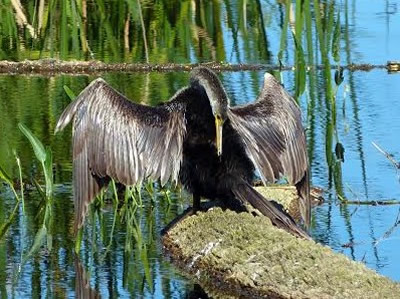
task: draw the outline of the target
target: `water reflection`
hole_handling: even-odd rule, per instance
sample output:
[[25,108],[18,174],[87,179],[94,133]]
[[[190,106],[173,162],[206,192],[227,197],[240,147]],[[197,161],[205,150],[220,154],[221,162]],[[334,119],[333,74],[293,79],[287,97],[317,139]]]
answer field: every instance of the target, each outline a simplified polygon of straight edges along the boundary
[[[265,9],[261,1],[234,1],[230,0],[220,1],[127,1],[106,1],[102,0],[84,1],[69,0],[65,1],[40,1],[34,5],[22,5],[22,13],[16,14],[8,1],[0,0],[0,19],[4,21],[1,28],[0,59],[20,60],[53,57],[64,59],[95,59],[105,61],[138,61],[145,62],[148,55],[150,62],[226,61],[234,57],[239,61],[268,61],[270,54],[265,20],[271,18],[272,11]],[[145,20],[142,26],[141,17]],[[22,22],[22,17],[28,21]],[[228,33],[232,38],[227,38]]]
[[[51,77],[1,75],[0,81],[0,164],[14,179],[19,176],[13,152],[14,148],[21,159],[27,191],[25,213],[20,209],[5,238],[0,240],[0,279],[0,297],[23,296],[73,297],[79,293],[85,295],[180,298],[192,293],[192,283],[182,276],[162,257],[159,232],[189,205],[190,197],[173,192],[169,203],[162,190],[156,189],[151,197],[143,190],[143,207],[121,203],[122,214],[114,215],[111,195],[92,209],[85,231],[78,262],[73,253],[74,241],[72,236],[73,208],[71,188],[71,171],[70,130],[53,135],[57,118],[70,101],[64,90],[64,84],[77,93],[96,77],[63,75]],[[305,68],[296,75],[292,72],[278,73],[285,87],[293,94],[297,93],[307,131],[313,183],[326,189],[326,204],[315,209],[313,235],[315,239],[396,280],[400,280],[399,230],[390,231],[399,213],[398,206],[362,206],[341,204],[337,195],[354,200],[400,199],[400,186],[397,172],[371,144],[376,141],[399,160],[398,139],[400,132],[399,110],[400,76],[396,74],[389,75],[379,69],[368,72],[344,72],[344,82],[337,87],[334,80],[335,70],[322,71]],[[337,22],[340,18],[340,62],[348,64],[354,62],[383,63],[387,60],[400,57],[395,29],[400,25],[395,8],[398,1],[367,3],[347,0],[343,3],[304,1],[320,4],[319,26],[313,10],[296,11],[296,7],[260,1],[157,1],[157,6],[142,0],[150,62],[193,62],[213,60],[233,62],[276,62],[280,51],[282,63],[300,68],[304,60],[309,64],[337,65],[331,49]],[[40,6],[24,6],[28,18],[38,34],[38,38],[32,38],[27,27],[12,22],[15,17],[12,9],[4,9],[9,2],[0,0],[0,59],[20,60],[26,58],[52,57],[114,61],[145,61],[145,54],[142,30],[135,2],[105,1],[37,1],[45,4],[43,12],[47,17],[40,23]],[[56,192],[53,211],[55,220],[52,226],[53,245],[50,251],[44,248],[26,263],[17,283],[12,283],[22,255],[28,251],[39,228],[38,212],[40,199],[33,187],[32,177],[43,183],[40,166],[34,159],[30,144],[17,128],[18,121],[25,124],[53,151]],[[166,100],[189,81],[187,72],[140,74],[103,74],[104,78],[114,87],[135,101],[153,105]],[[228,72],[219,74],[234,105],[239,105],[254,100],[262,84],[263,72]],[[13,195],[6,185],[0,183],[0,224],[5,221],[16,204]],[[293,31],[300,35],[301,50],[295,47]],[[344,162],[336,152],[338,142],[344,147]],[[285,45],[282,49],[282,31],[287,28]],[[379,13],[388,8],[390,12],[384,19]],[[285,11],[293,11],[290,18]]]
[[[159,231],[189,204],[190,198],[176,194],[169,205],[162,192],[158,192],[153,199],[143,194],[143,208],[128,208],[123,216],[127,219],[117,219],[112,242],[110,240],[114,217],[112,205],[106,201],[91,212],[89,224],[86,228],[81,253],[82,264],[90,274],[91,286],[102,295],[145,294],[185,292],[185,286],[190,287],[162,257],[159,241]],[[43,122],[38,122],[36,133],[44,143],[50,145],[54,152],[55,176],[57,186],[54,213],[57,220],[53,228],[53,248],[51,252],[41,251],[42,257],[36,257],[26,265],[15,291],[24,294],[32,289],[36,291],[45,289],[49,293],[58,294],[54,288],[49,288],[41,281],[51,279],[65,292],[74,292],[65,286],[65,282],[74,277],[74,259],[71,251],[74,245],[72,236],[73,208],[71,200],[71,186],[70,131],[57,136],[52,134],[57,115],[61,113],[63,105],[54,106],[54,115],[43,112],[43,108],[59,103],[68,104],[69,100],[62,91],[66,83],[76,92],[94,78],[82,76],[72,77],[63,76],[47,78],[16,76],[12,77],[2,76],[3,82],[17,81],[14,87],[25,86],[33,90],[41,90],[38,94],[26,93],[20,94],[8,87],[8,94],[15,94],[12,99],[21,101],[12,114],[3,110],[1,117],[10,124],[20,122],[30,123],[34,131],[37,118],[43,118],[49,123],[43,128]],[[396,278],[396,253],[394,249],[398,235],[395,230],[388,240],[375,244],[384,234],[396,217],[399,208],[395,206],[371,207],[367,206],[339,206],[331,182],[326,179],[328,165],[322,162],[325,155],[324,145],[318,140],[325,135],[325,101],[315,101],[315,114],[313,155],[311,160],[314,184],[327,188],[327,204],[315,210],[314,235],[316,239],[350,255],[353,259],[365,261],[370,266]],[[371,115],[367,107],[381,96],[376,87],[370,86],[370,79],[360,75],[354,78],[369,96],[359,103],[358,111],[363,115],[347,113],[346,118],[352,125],[348,131],[341,127],[342,121],[338,117],[339,129],[343,137],[342,141],[346,149],[346,159],[343,165],[343,180],[346,184],[345,195],[350,198],[367,199],[364,190],[365,182],[372,187],[368,194],[370,198],[400,198],[400,193],[395,176],[389,165],[385,165],[382,156],[372,149],[360,160],[360,148],[364,149],[365,145],[360,144],[360,133],[369,141],[377,137],[377,131],[385,132],[384,139],[375,139],[383,144],[391,138],[386,129],[385,113],[389,107],[383,105]],[[2,280],[9,289],[14,271],[20,261],[20,254],[28,250],[38,229],[36,216],[38,205],[37,195],[32,190],[28,195],[25,218],[19,210],[21,220],[13,224],[5,240],[0,242],[3,254],[12,257],[12,266]],[[32,149],[19,131],[9,129],[6,140],[1,138],[2,156],[9,154],[9,159],[2,159],[2,167],[16,173],[15,163],[10,153],[12,147],[16,147],[23,160],[25,176],[40,179],[40,172],[32,156]],[[228,92],[237,104],[244,103],[255,98],[263,76],[263,72],[221,73]],[[173,93],[188,81],[188,73],[173,73],[165,74],[151,73],[149,102],[153,104]],[[106,75],[106,79],[119,90],[138,100],[145,91],[138,87],[144,82],[146,74],[132,75]],[[0,211],[1,219],[5,219],[12,207],[14,200],[11,193],[3,191]],[[354,107],[354,102],[339,96],[337,105]],[[390,182],[388,177],[377,175],[383,171],[395,178]],[[241,89],[239,83],[244,80],[251,84]],[[363,165],[373,173],[371,180],[368,172],[362,172]],[[400,127],[394,125],[392,133],[398,135]],[[381,71],[374,71],[370,75],[381,76]],[[388,80],[397,80],[396,76],[389,76]],[[398,105],[394,99],[390,108]],[[110,243],[109,254],[104,255]],[[349,247],[342,247],[343,244],[354,244]],[[307,105],[305,98],[300,105]],[[10,265],[6,258],[3,263]],[[373,171],[377,166],[381,171]]]
[[79,257],[75,256],[75,260],[74,261],[76,278],[75,279],[75,297],[81,299],[87,298],[88,299],[94,299],[101,298],[98,292],[90,286],[90,281],[89,277],[90,277],[86,270],[84,268],[79,259]]

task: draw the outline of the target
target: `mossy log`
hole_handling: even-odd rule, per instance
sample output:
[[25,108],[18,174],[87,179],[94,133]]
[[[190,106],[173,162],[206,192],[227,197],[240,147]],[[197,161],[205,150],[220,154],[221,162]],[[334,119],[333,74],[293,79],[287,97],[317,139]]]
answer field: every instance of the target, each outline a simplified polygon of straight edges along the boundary
[[361,263],[352,261],[345,256],[334,252],[328,247],[309,241],[297,238],[288,233],[273,226],[268,218],[247,213],[238,213],[218,208],[212,208],[206,212],[184,218],[165,232],[163,236],[163,244],[166,253],[174,263],[204,288],[212,297],[276,298],[400,298],[400,285],[378,274]]

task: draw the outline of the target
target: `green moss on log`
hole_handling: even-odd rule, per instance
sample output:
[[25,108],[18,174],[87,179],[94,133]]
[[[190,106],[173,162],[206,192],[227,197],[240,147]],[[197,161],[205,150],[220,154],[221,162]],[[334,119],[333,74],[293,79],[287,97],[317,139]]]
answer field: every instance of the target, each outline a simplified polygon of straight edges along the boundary
[[223,212],[220,208],[215,208],[203,213],[189,217],[178,223],[165,233],[163,240],[166,252],[176,264],[189,274],[209,292],[214,296],[289,298],[399,298],[400,290],[399,285],[367,268],[364,264],[349,260],[346,256],[334,252],[329,248],[313,242],[296,238],[284,231],[273,227],[268,218],[259,216],[255,217],[248,213],[236,213],[228,210]]
[[289,213],[294,219],[299,220],[300,216],[298,201],[298,196],[296,188],[293,186],[285,186],[278,185],[274,186],[270,186],[266,187],[263,186],[253,187],[267,199],[272,199],[281,204],[285,210],[289,212]]

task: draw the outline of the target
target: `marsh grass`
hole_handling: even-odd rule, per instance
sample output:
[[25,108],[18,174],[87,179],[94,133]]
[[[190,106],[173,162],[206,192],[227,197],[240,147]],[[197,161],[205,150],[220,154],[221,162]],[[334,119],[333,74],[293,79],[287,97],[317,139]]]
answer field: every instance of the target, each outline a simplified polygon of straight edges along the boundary
[[[23,194],[23,185],[21,181],[21,196],[18,195],[14,187],[14,183],[11,178],[1,166],[0,167],[0,180],[4,181],[9,187],[12,191],[13,195],[15,196],[16,202],[15,206],[11,213],[5,221],[1,224],[0,229],[0,240],[2,239],[5,234],[6,234],[8,229],[12,223],[14,219],[17,214],[20,202],[21,202]],[[20,165],[18,162],[18,166],[20,167]]]
[[[235,63],[274,62],[270,50],[268,26],[274,16],[281,15],[279,42],[276,58],[280,64],[287,63],[296,67],[294,72],[281,72],[274,75],[291,83],[286,85],[299,104],[305,110],[310,163],[321,158],[315,154],[316,143],[323,143],[329,183],[328,214],[332,211],[336,198],[346,198],[343,186],[342,166],[346,153],[341,134],[343,125],[340,120],[345,118],[345,98],[342,107],[337,107],[343,85],[349,86],[349,100],[353,106],[354,125],[350,128],[357,137],[362,173],[366,182],[364,155],[362,151],[362,132],[359,125],[356,87],[352,72],[344,72],[338,66],[342,60],[351,65],[351,30],[348,0],[344,3],[328,0],[281,1],[269,11],[261,9],[265,2],[244,0],[234,1],[159,1],[154,6],[148,1],[116,1],[96,0],[90,1],[58,0],[22,2],[25,15],[36,32],[33,36],[24,25],[18,24],[9,0],[0,0],[1,35],[0,44],[0,59],[16,60],[46,58],[77,59],[83,60],[98,59],[108,62],[178,62],[231,61]],[[52,232],[59,220],[55,212],[53,172],[60,182],[71,182],[70,153],[64,148],[70,148],[70,135],[53,136],[54,125],[60,112],[92,78],[63,76],[57,79],[4,77],[0,79],[3,86],[10,86],[1,92],[4,98],[12,98],[12,92],[19,94],[19,102],[14,105],[6,105],[0,112],[5,125],[9,124],[5,131],[12,131],[15,120],[29,124],[31,130],[41,139],[52,144],[54,156],[62,159],[54,164],[51,153],[28,130],[24,133],[32,145],[40,170],[39,176],[31,179],[22,169],[32,152],[22,147],[17,149],[22,163],[16,163],[16,154],[0,170],[0,179],[5,182],[15,198],[0,229],[0,238],[4,237],[18,216],[25,217],[29,203],[23,197],[25,191],[23,183],[31,180],[39,199],[35,221],[28,220],[23,224],[35,228],[34,238],[21,260],[33,260],[42,247],[54,251]],[[95,263],[116,267],[115,256],[119,246],[124,251],[123,284],[133,294],[142,294],[146,288],[153,292],[156,272],[154,264],[156,229],[167,224],[175,215],[181,189],[170,185],[162,188],[154,181],[145,181],[142,186],[129,186],[121,190],[114,182],[96,198],[90,208],[86,226],[78,232],[74,243],[64,246],[79,253],[86,266],[93,271]],[[187,73],[168,74],[150,73],[145,76],[133,75],[105,75],[110,84],[117,86],[130,98],[139,99],[151,105],[159,103],[160,99],[168,99],[178,87],[187,85]],[[344,201],[340,208],[351,239],[352,233],[351,216]],[[44,120],[42,114],[35,111],[24,112],[15,107],[37,105],[44,109],[50,116]],[[259,92],[262,74],[253,72],[251,78],[255,95]],[[64,239],[71,235],[71,219],[66,218]],[[36,90],[37,97],[28,97],[20,90]],[[312,67],[321,64],[326,67],[318,71]],[[17,164],[18,172],[13,173],[11,165]],[[323,129],[322,141],[318,130],[320,125]],[[330,213],[326,218],[327,224],[332,220]],[[0,146],[2,157],[7,152]],[[140,16],[137,4],[141,5]],[[12,146],[21,144],[15,141]]]
[[[73,0],[36,1],[34,5],[22,5],[29,22],[35,29],[36,35],[32,36],[23,25],[16,25],[23,28],[24,34],[18,33],[18,27],[12,27],[5,22],[2,29],[13,45],[29,45],[29,47],[19,46],[21,58],[43,58],[47,57],[85,59],[95,58],[110,61],[182,62],[192,60],[200,61],[214,60],[223,61],[227,59],[224,47],[222,16],[226,17],[228,29],[232,32],[233,43],[231,57],[239,63],[244,59],[249,62],[256,58],[266,63],[271,61],[268,49],[268,37],[265,30],[265,20],[271,17],[264,15],[259,1],[225,1],[221,3],[195,2],[196,3],[182,2],[173,5],[167,1],[160,1],[156,6],[147,1],[116,1],[95,0],[86,2]],[[343,195],[341,180],[341,162],[334,155],[336,146],[340,141],[336,123],[337,115],[336,103],[337,91],[331,70],[331,63],[340,64],[341,35],[342,27],[340,6],[334,0],[326,1],[315,0],[295,1],[285,0],[278,6],[283,16],[281,27],[279,51],[277,57],[282,64],[286,58],[288,49],[292,49],[295,65],[293,94],[299,104],[306,93],[308,114],[311,118],[315,117],[315,103],[321,83],[317,81],[317,72],[310,67],[319,64],[319,59],[325,67],[322,73],[326,109],[325,122],[325,155],[329,170],[329,177],[336,191]],[[308,140],[311,145],[309,152],[311,162],[313,158],[314,125],[310,124]],[[1,11],[5,20],[15,20],[17,16],[12,9]],[[149,78],[146,76],[144,101],[148,103]],[[1,0],[4,8],[11,4],[6,0]],[[107,14],[107,11],[118,11],[118,17],[114,14]],[[239,55],[239,48],[243,48],[244,56]],[[71,90],[65,87],[66,94],[70,94]],[[248,15],[252,16],[250,29]],[[232,12],[237,8],[237,16]],[[3,50],[4,58],[9,58]],[[241,35],[243,44],[239,45]],[[214,18],[207,18],[211,13]],[[175,14],[167,14],[173,10]]]
[[[45,149],[43,145],[37,137],[24,125],[20,122],[19,128],[29,141],[33,149],[35,155],[37,159],[41,164],[45,182],[45,190],[44,193],[40,185],[36,181],[35,186],[42,199],[38,215],[41,219],[41,224],[39,229],[34,238],[33,244],[29,251],[23,255],[17,274],[18,276],[26,262],[35,254],[40,250],[41,246],[45,243],[48,251],[51,251],[52,247],[52,239],[51,228],[53,224],[53,191],[54,191],[52,154],[49,148]],[[21,180],[22,182],[22,175]]]
[[[336,106],[339,87],[343,80],[343,70],[339,67],[340,61],[341,28],[339,8],[335,1],[322,2],[318,0],[296,0],[294,4],[290,1],[285,1],[285,18],[283,23],[278,56],[280,62],[284,57],[284,52],[289,42],[287,37],[292,36],[295,66],[294,79],[294,96],[298,104],[306,91],[309,127],[307,131],[309,143],[309,160],[313,161],[314,127],[313,120],[315,116],[316,95],[319,94],[316,73],[312,66],[318,65],[317,55],[318,51],[324,67],[322,71],[324,96],[326,112],[325,119],[325,154],[329,172],[329,178],[332,182],[337,194],[343,197],[342,170],[342,164],[344,160],[344,148],[340,141],[337,125],[337,110]],[[334,75],[331,70],[331,60],[337,65]],[[292,35],[287,35],[290,29]]]
[[[150,258],[154,249],[154,212],[151,206],[144,226],[138,221],[144,217],[143,191],[147,197],[146,202],[152,206],[157,201],[164,199],[168,206],[171,202],[170,188],[175,192],[181,188],[172,186],[158,189],[157,184],[150,180],[146,181],[142,186],[126,186],[122,192],[113,179],[108,189],[102,191],[91,206],[89,216],[90,229],[81,229],[76,236],[74,251],[79,254],[82,242],[91,239],[91,250],[93,254],[97,252],[101,253],[99,257],[100,261],[106,262],[116,246],[122,242],[126,259],[134,258],[134,263],[143,270],[133,274],[133,278],[141,285],[142,293],[145,288],[144,280],[148,289],[152,294],[154,287],[154,277],[155,273]],[[53,166],[51,150],[45,147],[29,128],[20,123],[19,128],[29,141],[32,147],[35,156],[41,167],[44,183],[43,187],[35,178],[31,179],[40,199],[37,216],[39,225],[34,237],[33,242],[27,250],[21,254],[21,259],[13,279],[13,284],[16,285],[26,263],[39,253],[45,244],[47,252],[52,252],[53,237],[51,232],[56,220],[53,212],[54,200]],[[0,229],[2,238],[14,220],[23,197],[15,190],[13,181],[4,169],[0,167],[0,179],[7,183],[12,191],[17,201],[14,210]],[[102,215],[104,207],[109,200],[113,210],[113,217],[111,229],[107,229]],[[116,232],[122,229],[127,233],[121,241]],[[21,217],[25,219],[25,210],[21,209]],[[22,179],[22,170],[20,170],[21,178],[21,186],[23,186]],[[70,97],[74,97],[74,93],[70,93]],[[21,188],[21,195],[25,190]],[[146,232],[146,236],[144,236],[143,228]],[[85,231],[90,232],[85,235]],[[97,244],[102,245],[97,248]]]
[[[215,60],[220,61],[226,60],[225,45],[223,36],[224,16],[228,18],[227,26],[235,33],[235,56],[240,60],[238,36],[245,36],[243,47],[247,59],[259,58],[269,60],[268,39],[265,29],[264,17],[260,1],[234,1],[230,0],[221,2],[197,1],[178,1],[160,0],[155,4],[147,0],[127,1],[117,1],[95,0],[90,1],[70,0],[35,1],[33,5],[22,2],[22,11],[26,17],[28,23],[17,22],[18,16],[9,0],[0,0],[0,19],[5,20],[0,28],[0,32],[7,38],[0,40],[0,59],[8,59],[15,60],[49,58],[72,59],[99,59],[104,61],[179,62],[188,61],[194,55],[199,59],[205,61]],[[237,6],[240,19],[239,24],[235,21],[237,17],[233,12]],[[252,26],[248,26],[248,13],[251,17]],[[263,38],[257,38],[261,32]]]

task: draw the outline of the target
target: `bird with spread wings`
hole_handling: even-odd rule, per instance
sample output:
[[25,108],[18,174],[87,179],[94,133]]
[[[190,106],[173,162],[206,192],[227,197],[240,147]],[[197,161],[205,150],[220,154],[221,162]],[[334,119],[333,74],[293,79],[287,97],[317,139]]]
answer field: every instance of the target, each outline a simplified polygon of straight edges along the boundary
[[56,127],[56,132],[62,130],[73,119],[73,173],[75,208],[75,230],[79,229],[83,224],[90,203],[111,178],[125,185],[139,184],[148,178],[159,180],[162,186],[168,181],[179,182],[193,194],[193,211],[200,209],[200,198],[219,199],[234,209],[242,210],[246,201],[272,220],[273,224],[302,237],[309,237],[279,205],[266,199],[251,187],[257,171],[264,183],[277,181],[281,176],[286,176],[290,184],[295,185],[300,198],[299,205],[303,223],[307,228],[310,221],[310,186],[305,134],[301,121],[301,110],[277,80],[271,74],[265,73],[263,87],[255,102],[241,106],[230,107],[227,93],[217,75],[206,67],[197,67],[191,72],[190,84],[177,92],[168,102],[152,107],[131,102],[101,79],[95,80],[79,94],[76,100],[69,105],[61,115]]

